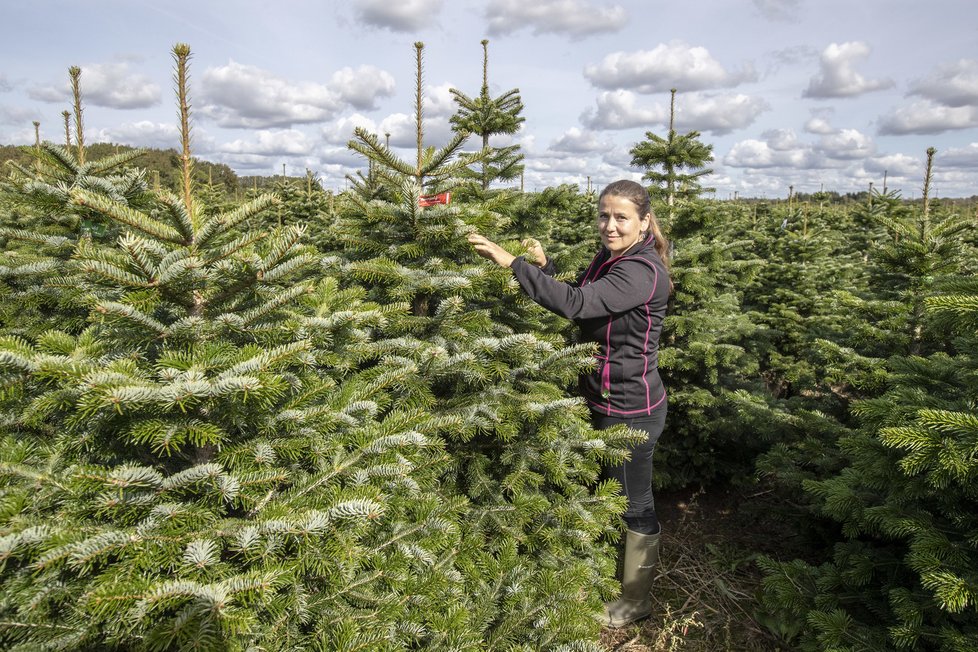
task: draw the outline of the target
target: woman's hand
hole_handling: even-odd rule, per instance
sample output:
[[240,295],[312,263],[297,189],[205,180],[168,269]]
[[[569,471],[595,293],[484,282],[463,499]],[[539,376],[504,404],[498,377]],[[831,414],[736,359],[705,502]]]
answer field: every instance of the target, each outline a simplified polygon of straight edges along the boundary
[[534,238],[526,238],[521,243],[527,250],[526,258],[529,262],[538,267],[541,268],[545,266],[547,262],[547,258],[543,248],[540,242]]
[[470,233],[467,237],[469,243],[472,244],[477,254],[493,262],[502,267],[510,267],[516,257],[511,254],[497,244],[477,233]]

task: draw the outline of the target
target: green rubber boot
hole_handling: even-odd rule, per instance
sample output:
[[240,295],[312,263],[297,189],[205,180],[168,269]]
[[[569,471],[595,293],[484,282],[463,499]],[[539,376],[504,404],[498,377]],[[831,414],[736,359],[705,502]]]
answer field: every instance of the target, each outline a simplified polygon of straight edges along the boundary
[[650,593],[659,554],[659,542],[660,534],[645,535],[627,529],[622,574],[622,593],[618,600],[605,604],[603,625],[619,628],[650,615],[651,611]]

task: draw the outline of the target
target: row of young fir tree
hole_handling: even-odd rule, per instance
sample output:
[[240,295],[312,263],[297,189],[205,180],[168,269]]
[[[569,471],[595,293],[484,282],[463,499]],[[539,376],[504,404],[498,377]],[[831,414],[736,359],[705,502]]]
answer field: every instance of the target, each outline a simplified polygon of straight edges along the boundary
[[[607,593],[614,495],[596,482],[596,466],[627,442],[590,432],[566,390],[587,353],[566,345],[568,327],[522,299],[509,276],[485,269],[469,256],[462,237],[471,227],[517,240],[529,234],[542,239],[564,270],[574,270],[595,244],[586,231],[594,196],[566,186],[530,195],[487,190],[486,154],[465,156],[462,136],[441,151],[421,148],[421,44],[417,44],[419,160],[407,164],[365,132],[351,144],[372,162],[354,193],[335,205],[308,189],[216,213],[187,191],[181,199],[198,222],[233,223],[219,235],[185,236],[181,246],[119,206],[179,222],[176,198],[147,198],[136,173],[113,174],[125,159],[87,165],[49,146],[6,195],[5,330],[11,339],[5,402],[12,458],[4,460],[5,496],[21,496],[5,512],[6,572],[4,635],[28,647],[42,641],[71,650],[110,640],[121,649],[296,643],[346,649],[379,644],[475,649],[590,645],[595,585]],[[670,417],[656,462],[661,487],[734,480],[774,483],[804,539],[806,561],[768,556],[758,618],[797,649],[971,649],[975,631],[974,436],[974,241],[963,218],[936,203],[914,208],[886,189],[853,211],[789,203],[784,208],[695,199],[697,171],[709,159],[695,132],[681,136],[671,130],[633,149],[636,166],[688,154],[687,197],[668,191],[677,170],[665,169],[660,216],[674,244],[675,293],[660,360],[670,387]],[[106,475],[75,491],[81,502],[56,516],[74,536],[35,531],[65,495],[28,510],[47,469],[77,469],[80,460]],[[154,525],[174,499],[206,514],[208,526],[178,519],[166,553],[139,539],[141,553],[102,539]],[[288,582],[231,586],[325,541],[345,552],[343,572],[316,565],[287,569]],[[262,370],[279,381],[236,388],[246,356],[299,342],[310,349]],[[366,497],[374,506],[311,534],[296,525],[305,508],[319,514]],[[190,405],[149,395],[188,382],[173,366],[199,381],[226,383]],[[87,373],[123,363],[152,366],[101,381],[95,395],[51,394],[52,386],[79,392]],[[30,354],[98,360],[70,377],[29,365]],[[277,550],[257,564],[229,539],[241,528]],[[375,452],[363,425],[422,439]],[[449,188],[456,190],[452,206],[419,209],[417,197]],[[127,586],[150,559],[165,560],[166,575]],[[34,584],[39,556],[58,550],[48,581]],[[134,235],[163,243],[152,256],[128,240]],[[454,605],[447,613],[426,613],[425,595]],[[353,614],[323,620],[320,611],[335,601]],[[163,289],[163,263],[177,265],[172,291]],[[237,492],[223,501],[207,494],[228,481]],[[277,479],[242,479],[267,467],[280,470]],[[161,472],[160,487],[125,474]],[[356,459],[339,471],[333,447]],[[80,503],[112,494],[110,509]],[[112,405],[111,426],[90,418]],[[85,192],[108,196],[111,205],[85,201]],[[199,254],[220,242],[220,256]],[[110,268],[147,276],[138,282]],[[189,357],[174,366],[172,348]]]
[[[701,142],[697,131],[679,135],[671,126],[665,138],[652,133],[632,149],[633,164],[643,169],[673,245],[676,291],[666,324],[661,362],[670,388],[670,419],[656,458],[659,488],[726,483],[757,484],[778,496],[768,517],[799,525],[792,544],[759,559],[765,577],[756,617],[788,645],[807,650],[917,649],[972,650],[976,623],[976,548],[971,509],[976,439],[973,425],[975,305],[973,217],[951,202],[942,204],[928,198],[934,151],[927,151],[922,202],[905,202],[896,191],[871,189],[863,203],[843,207],[828,204],[824,195],[778,203],[718,202],[700,198],[712,147]],[[588,226],[595,195],[567,185],[532,194],[488,193],[510,222],[498,233],[513,245],[528,234],[542,239],[562,270],[584,265],[597,243]],[[542,328],[573,339],[568,325],[549,320]]]
[[978,651],[978,378],[978,239],[973,228],[978,216],[929,198],[935,150],[927,149],[921,203],[907,203],[895,191],[870,189],[865,202],[849,209],[789,201],[778,206],[696,199],[710,154],[696,132],[678,135],[671,126],[666,139],[652,134],[632,149],[633,165],[657,166],[646,175],[674,248],[676,294],[665,324],[660,364],[670,393],[670,416],[657,453],[657,479],[664,487],[727,482],[774,490],[777,499],[764,501],[765,518],[792,524],[794,544],[757,558],[764,575],[755,617],[793,649],[810,651],[917,650]]
[[[490,200],[421,209],[418,195],[454,185],[464,163],[485,159],[459,156],[463,135],[443,150],[422,149],[417,165],[407,165],[364,133],[357,147],[370,151],[384,181],[376,199],[352,197],[336,212],[298,221],[274,194],[229,207],[203,201],[192,183],[188,74],[189,47],[174,47],[184,174],[178,192],[150,192],[144,173],[130,166],[133,154],[86,162],[81,136],[70,148],[39,143],[34,165],[16,166],[3,186],[2,277],[0,508],[0,638],[3,649],[122,650],[595,650],[602,601],[614,595],[614,541],[623,501],[612,484],[599,482],[600,465],[620,458],[634,437],[626,430],[598,433],[590,428],[584,406],[565,391],[591,359],[589,349],[569,345],[513,291],[511,280],[476,261],[464,240],[470,229],[496,230],[507,221]],[[487,307],[486,296],[508,297]]]
[[[653,168],[647,177],[661,219],[672,243],[676,290],[665,325],[660,363],[670,391],[670,417],[657,451],[656,480],[659,489],[734,483],[777,496],[745,511],[769,510],[763,517],[795,526],[783,549],[766,547],[758,562],[765,577],[756,610],[756,618],[786,644],[800,650],[974,650],[978,627],[978,543],[973,515],[978,429],[975,368],[978,282],[974,280],[977,245],[970,208],[928,198],[934,151],[927,151],[922,202],[906,202],[897,191],[871,189],[863,202],[839,207],[816,195],[806,202],[726,202],[703,199],[698,184],[712,155],[697,133],[678,134],[671,128],[665,138],[652,134],[632,149],[633,165]],[[533,193],[488,193],[508,221],[497,234],[513,247],[526,235],[541,239],[562,270],[575,270],[585,263],[598,243],[588,228],[596,196],[570,185]],[[538,328],[573,342],[572,329],[537,309]],[[499,293],[520,299],[511,283]]]
[[[978,244],[973,207],[938,202],[929,197],[936,149],[926,150],[921,202],[905,202],[897,191],[870,189],[863,203],[850,207],[827,206],[822,195],[775,206],[700,199],[712,152],[696,132],[677,134],[671,120],[666,138],[650,132],[631,150],[632,164],[642,169],[672,245],[676,291],[665,324],[660,362],[670,393],[670,416],[657,453],[656,481],[660,488],[733,482],[773,490],[778,499],[762,503],[779,521],[799,526],[793,544],[757,558],[764,576],[755,618],[793,649],[816,651],[907,650],[978,651],[978,443]],[[526,200],[510,200],[507,212],[517,218],[505,231],[516,241],[525,236],[540,237],[564,269],[578,269],[597,243],[586,233],[588,210],[569,210],[579,193],[558,187]]]

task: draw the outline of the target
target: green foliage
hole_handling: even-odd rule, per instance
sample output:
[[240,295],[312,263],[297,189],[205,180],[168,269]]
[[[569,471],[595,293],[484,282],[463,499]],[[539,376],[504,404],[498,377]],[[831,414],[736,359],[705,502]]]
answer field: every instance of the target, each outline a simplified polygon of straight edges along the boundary
[[[447,459],[439,436],[444,423],[399,397],[412,378],[411,364],[400,358],[374,359],[370,336],[397,312],[365,301],[363,291],[311,276],[319,257],[302,241],[303,227],[292,224],[268,231],[253,227],[279,202],[266,195],[222,213],[164,192],[153,200],[130,201],[107,184],[79,184],[61,189],[60,205],[39,214],[38,230],[58,227],[67,210],[97,219],[114,238],[82,237],[65,245],[72,253],[55,260],[88,300],[70,307],[84,312],[86,328],[19,335],[10,328],[0,339],[0,412],[4,426],[0,455],[0,644],[4,649],[221,650],[384,649],[437,646],[444,639],[470,649],[477,640],[457,620],[441,618],[441,606],[464,602],[464,588],[455,566],[464,500],[439,490]],[[41,182],[25,180],[8,192],[29,204]],[[54,150],[59,169],[82,178],[86,168]],[[24,281],[54,294],[63,288],[47,277]]]
[[[521,254],[523,237],[537,237],[561,270],[580,269],[596,249],[595,192],[565,185],[535,193],[489,190],[489,181],[514,178],[520,162],[515,148],[488,148],[488,136],[514,133],[522,120],[518,90],[489,97],[485,55],[482,93],[473,99],[456,90],[456,137],[443,149],[423,147],[418,43],[418,160],[408,163],[366,131],[355,131],[350,146],[369,161],[348,192],[333,197],[311,176],[239,183],[230,169],[182,160],[182,154],[102,145],[56,145],[3,149],[8,171],[0,195],[0,648],[16,650],[450,649],[595,651],[600,601],[616,594],[613,561],[624,501],[616,484],[601,481],[600,466],[621,459],[635,435],[625,428],[594,432],[572,386],[594,352],[574,342],[571,325],[528,301],[507,271],[481,263],[464,238],[476,229]],[[759,619],[786,644],[798,650],[975,650],[978,637],[978,522],[973,510],[978,480],[978,302],[972,208],[932,199],[909,203],[893,192],[795,194],[786,202],[716,202],[697,199],[712,152],[695,131],[680,137],[671,127],[668,139],[650,135],[631,152],[670,211],[660,219],[670,240],[674,289],[659,360],[669,395],[669,417],[656,457],[657,483],[668,487],[759,478],[778,498],[768,518],[790,523],[805,557],[762,556]],[[452,190],[451,204],[421,208],[420,196]],[[468,134],[484,137],[480,153],[462,151]],[[182,145],[189,139],[189,112],[181,110]]]
[[449,89],[459,109],[451,118],[452,127],[456,132],[479,135],[482,142],[483,156],[478,169],[466,171],[466,175],[478,181],[482,191],[486,192],[494,181],[510,181],[522,175],[523,168],[519,145],[499,147],[490,147],[490,137],[501,135],[511,135],[517,133],[526,119],[520,115],[524,107],[518,89],[511,89],[494,98],[489,94],[488,75],[488,40],[483,40],[483,79],[480,94],[473,98],[454,88]]
[[[85,144],[86,163],[95,163],[116,156],[130,156],[138,152],[138,157],[133,160],[145,173],[145,178],[152,188],[159,188],[175,191],[179,188],[181,163],[176,149],[138,148],[123,144],[101,143]],[[206,184],[218,187],[223,194],[232,196],[245,182],[227,165],[198,159],[194,160],[195,181],[199,184]],[[33,146],[0,145],[0,162],[9,167],[13,164],[20,166],[28,166],[34,161]],[[41,142],[45,146],[50,146],[50,142]],[[74,158],[75,151],[68,148]]]
[[[952,234],[962,234],[963,220],[952,214],[935,215],[907,211],[888,197],[875,198],[877,207],[868,212],[888,232],[869,256],[876,264],[870,288],[892,306],[886,319],[853,332],[884,332],[891,357],[885,362],[885,383],[876,383],[851,407],[860,424],[837,439],[838,465],[802,481],[815,510],[838,525],[840,534],[828,539],[825,558],[817,565],[769,560],[763,566],[767,574],[762,600],[774,628],[806,650],[847,649],[974,650],[978,630],[976,520],[971,506],[978,491],[976,395],[975,281],[953,275],[974,257],[974,250]],[[786,623],[804,621],[805,627],[786,627]],[[874,342],[864,350],[880,351]]]
[[646,140],[635,145],[629,152],[632,156],[631,165],[646,168],[643,178],[652,182],[649,191],[653,200],[664,200],[668,207],[670,221],[673,216],[673,207],[677,200],[687,200],[695,198],[706,192],[713,192],[713,188],[703,188],[699,180],[713,171],[703,167],[713,160],[712,145],[701,143],[699,131],[691,131],[682,135],[677,134],[673,128],[676,89],[672,89],[669,132],[665,139],[651,132],[646,132]]
[[657,450],[656,482],[663,486],[683,486],[689,483],[741,475],[756,452],[738,414],[737,391],[752,388],[759,371],[757,358],[747,347],[759,330],[741,306],[743,286],[748,283],[762,263],[749,252],[749,241],[720,241],[712,236],[713,230],[723,223],[724,213],[717,207],[706,204],[681,206],[674,223],[662,224],[674,246],[671,271],[675,287],[663,328],[659,358],[660,371],[669,396],[669,416]]
[[5,298],[0,314],[11,333],[34,336],[52,327],[77,332],[84,327],[86,297],[70,263],[75,248],[84,244],[107,242],[118,236],[120,229],[97,212],[72,200],[72,193],[105,198],[122,207],[145,207],[149,199],[144,173],[124,167],[141,154],[137,151],[126,152],[112,157],[79,162],[74,152],[44,142],[38,147],[29,150],[34,160],[28,165],[12,164],[10,176],[0,184],[0,197],[7,212],[0,231],[3,252],[0,256],[0,295]]
[[472,627],[487,649],[548,649],[594,637],[602,598],[614,593],[613,541],[624,502],[616,486],[599,482],[600,463],[621,458],[635,435],[626,430],[598,433],[591,429],[584,404],[566,392],[583,368],[592,363],[589,347],[567,346],[549,325],[553,322],[523,296],[508,272],[479,262],[465,238],[473,230],[494,235],[506,230],[509,222],[498,208],[513,212],[503,197],[469,197],[444,205],[418,207],[420,194],[454,187],[465,174],[466,159],[451,152],[444,156],[427,149],[421,171],[396,157],[369,134],[360,132],[350,146],[370,158],[373,177],[382,180],[384,193],[353,196],[332,227],[339,254],[327,262],[349,286],[364,284],[369,298],[381,304],[404,306],[404,313],[383,328],[385,337],[368,346],[377,361],[399,360],[412,369],[400,389],[403,401],[424,410],[439,422],[449,465],[442,477],[446,492],[466,500],[457,565],[469,590],[467,601]]
[[[71,197],[131,232],[113,245],[80,247],[76,260],[86,282],[114,299],[95,303],[89,328],[77,336],[49,331],[33,342],[8,336],[0,345],[6,389],[4,407],[8,435],[2,448],[5,559],[0,631],[7,649],[26,649],[41,643],[65,649],[104,644],[116,649],[264,648],[292,649],[345,640],[350,626],[365,614],[377,622],[389,649],[424,640],[433,626],[426,615],[459,589],[448,572],[457,542],[457,501],[422,495],[435,482],[439,447],[432,417],[396,407],[390,394],[403,367],[394,359],[354,377],[328,363],[336,357],[355,357],[366,339],[357,331],[384,320],[383,312],[325,280],[317,287],[301,279],[314,260],[300,243],[298,226],[263,234],[239,234],[234,227],[269,207],[271,200],[262,197],[230,213],[207,217],[189,212],[174,199],[152,215],[76,190]],[[342,307],[347,318],[327,320]]]

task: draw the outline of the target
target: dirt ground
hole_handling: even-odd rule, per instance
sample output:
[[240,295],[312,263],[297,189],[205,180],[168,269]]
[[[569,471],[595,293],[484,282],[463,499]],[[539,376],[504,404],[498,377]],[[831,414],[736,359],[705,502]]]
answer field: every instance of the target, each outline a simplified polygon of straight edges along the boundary
[[764,502],[772,500],[770,496],[754,490],[724,487],[706,490],[688,489],[656,495],[657,510],[663,527],[659,567],[653,587],[653,609],[651,617],[620,629],[604,629],[600,643],[611,652],[654,652],[680,650],[695,652],[741,651],[750,652],[783,652],[790,649],[778,641],[754,619],[754,610],[760,573],[753,561],[756,555],[782,550],[790,534],[782,520],[765,516]]

